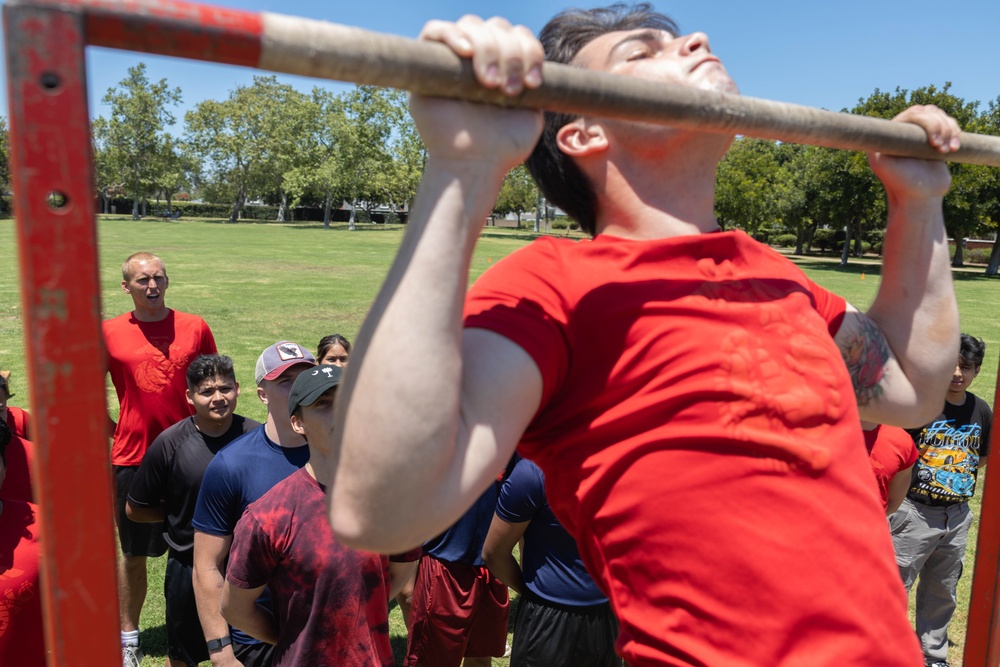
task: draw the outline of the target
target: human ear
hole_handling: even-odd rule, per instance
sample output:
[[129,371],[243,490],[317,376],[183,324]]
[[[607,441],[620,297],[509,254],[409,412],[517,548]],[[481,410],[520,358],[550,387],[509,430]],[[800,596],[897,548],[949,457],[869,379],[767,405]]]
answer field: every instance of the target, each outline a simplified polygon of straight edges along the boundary
[[560,150],[571,157],[583,157],[602,152],[608,148],[607,136],[602,126],[583,118],[579,118],[560,128],[556,135],[556,141]]
[[297,415],[292,415],[290,418],[290,423],[293,431],[298,434],[304,437],[306,436],[306,431],[304,427],[300,417]]

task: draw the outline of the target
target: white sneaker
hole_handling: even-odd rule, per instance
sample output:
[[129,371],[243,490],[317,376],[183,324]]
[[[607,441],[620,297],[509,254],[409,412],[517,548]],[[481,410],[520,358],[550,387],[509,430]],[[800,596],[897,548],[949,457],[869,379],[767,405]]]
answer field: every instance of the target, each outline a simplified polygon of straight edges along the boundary
[[138,645],[123,645],[122,650],[122,663],[123,667],[139,667],[144,656]]

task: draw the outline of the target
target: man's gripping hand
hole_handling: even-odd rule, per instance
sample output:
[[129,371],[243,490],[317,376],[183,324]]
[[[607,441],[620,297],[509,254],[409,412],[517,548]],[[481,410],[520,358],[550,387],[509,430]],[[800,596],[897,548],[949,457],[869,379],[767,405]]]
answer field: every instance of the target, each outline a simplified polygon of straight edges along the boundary
[[[410,101],[411,112],[431,159],[458,162],[483,161],[494,164],[505,173],[525,159],[534,147],[542,127],[542,113],[530,110],[513,110],[485,105],[414,95]],[[497,89],[512,97],[519,95],[524,89],[534,89],[541,85],[544,54],[541,45],[525,26],[513,26],[503,18],[482,19],[475,16],[465,16],[457,22],[432,21],[426,24],[420,36],[423,40],[440,42],[452,48],[460,57],[471,58],[477,81],[486,88]]]
[[[924,200],[944,197],[950,186],[950,174],[944,161],[894,157],[880,153],[870,153],[868,157],[871,167],[885,187],[890,200]],[[892,121],[913,123],[923,128],[927,134],[928,143],[940,153],[947,154],[960,148],[959,136],[961,131],[958,122],[934,105],[916,105],[905,110],[895,117]]]

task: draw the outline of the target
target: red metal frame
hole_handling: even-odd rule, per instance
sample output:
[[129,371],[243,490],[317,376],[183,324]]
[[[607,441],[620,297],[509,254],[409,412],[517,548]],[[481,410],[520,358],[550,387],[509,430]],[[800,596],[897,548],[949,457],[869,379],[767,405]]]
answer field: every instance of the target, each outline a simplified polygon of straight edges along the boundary
[[[983,489],[975,567],[972,586],[965,647],[964,664],[968,667],[995,667],[1000,664],[1000,509],[1000,467],[994,459],[994,464],[987,466],[980,484]],[[990,452],[1000,452],[1000,429],[994,427],[991,432]],[[998,375],[995,397],[1000,395],[1000,367]]]
[[[29,6],[5,6],[3,15],[7,54],[12,186],[16,210],[26,349],[36,447],[34,490],[40,509],[45,632],[50,655],[48,665],[111,665],[120,660],[115,542],[110,514],[111,504],[99,280],[90,134],[86,95],[83,14]],[[55,206],[54,192],[63,200],[61,208]]]
[[[111,665],[119,659],[115,545],[109,512],[112,507],[104,387],[105,364],[100,325],[100,292],[89,121],[86,96],[84,46],[93,45],[258,68],[266,46],[262,14],[169,0],[15,0],[4,7],[13,188],[18,230],[25,336],[37,448],[35,488],[41,511],[45,624],[50,666]],[[996,667],[1000,660],[1000,474],[991,474],[1000,464],[987,467],[965,657],[966,667]],[[48,196],[56,192],[65,197],[65,204],[57,207]],[[994,452],[1000,438],[994,428]]]

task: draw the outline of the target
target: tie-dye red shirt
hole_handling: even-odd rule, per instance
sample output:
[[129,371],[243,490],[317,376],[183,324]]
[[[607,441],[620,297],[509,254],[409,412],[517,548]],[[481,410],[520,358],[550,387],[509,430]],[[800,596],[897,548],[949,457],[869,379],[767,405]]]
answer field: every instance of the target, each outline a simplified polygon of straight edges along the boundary
[[386,556],[349,549],[336,542],[326,518],[324,489],[303,468],[279,483],[246,510],[235,530],[226,577],[232,585],[247,589],[268,585],[279,627],[279,639],[275,649],[273,667],[285,665],[350,665],[354,667],[395,666],[388,627],[389,560]]

